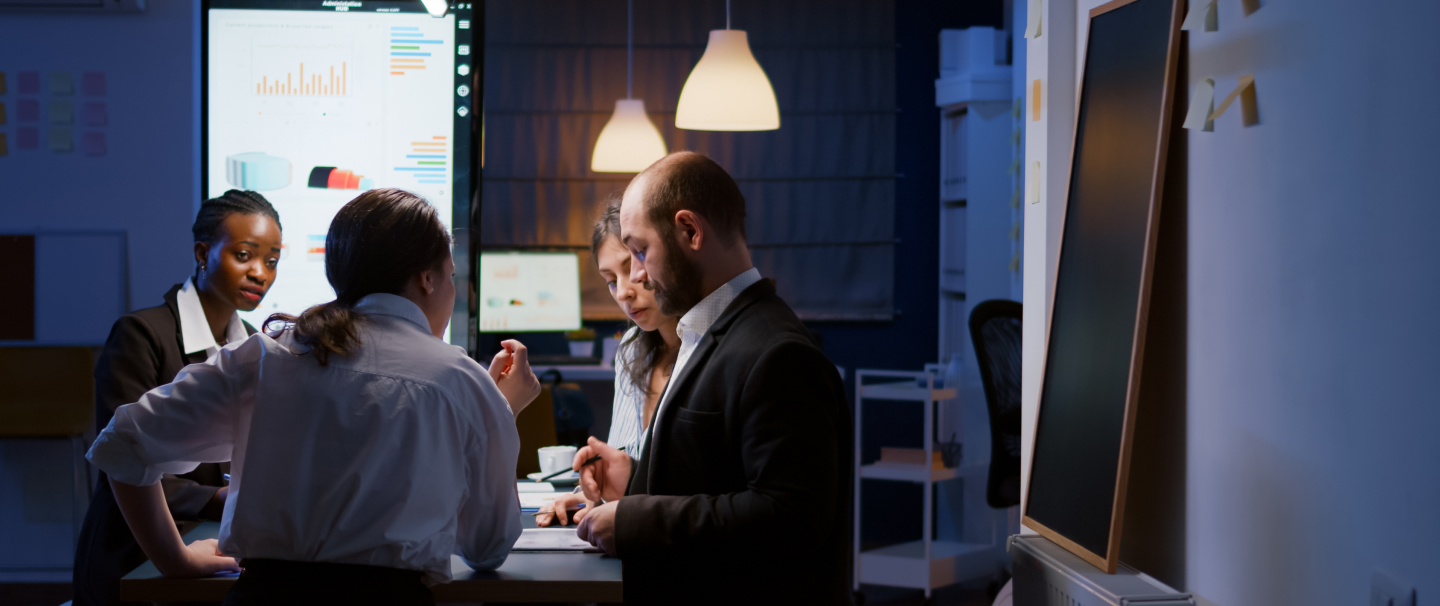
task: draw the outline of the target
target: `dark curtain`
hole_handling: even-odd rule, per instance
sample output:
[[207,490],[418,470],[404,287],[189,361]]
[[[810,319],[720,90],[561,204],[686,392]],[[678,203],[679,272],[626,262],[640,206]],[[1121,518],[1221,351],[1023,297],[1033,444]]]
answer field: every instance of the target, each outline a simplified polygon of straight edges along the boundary
[[[804,320],[890,320],[893,312],[895,168],[895,43],[892,1],[844,0],[766,2],[743,0],[732,3],[732,28],[747,30],[754,54],[773,84],[781,112],[781,128],[777,131],[726,133],[675,129],[674,112],[686,77],[704,52],[709,30],[725,28],[724,0],[637,0],[634,4],[634,98],[642,99],[671,151],[690,150],[711,156],[735,177],[747,201],[747,233],[754,261],[763,276],[775,279],[780,293]],[[595,214],[608,196],[620,193],[633,175],[590,172],[588,162],[598,135],[626,90],[626,2],[622,0],[491,0],[485,4],[485,128],[480,236],[485,249],[571,249],[581,253],[584,313],[587,320],[621,317],[589,258],[588,245]]]

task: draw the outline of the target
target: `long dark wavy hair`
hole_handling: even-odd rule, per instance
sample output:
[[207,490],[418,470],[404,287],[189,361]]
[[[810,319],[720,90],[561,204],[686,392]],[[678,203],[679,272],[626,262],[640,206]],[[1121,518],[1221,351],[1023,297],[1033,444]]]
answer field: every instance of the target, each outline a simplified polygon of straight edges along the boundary
[[264,330],[270,333],[272,324],[279,324],[280,329],[293,328],[296,341],[308,347],[321,366],[326,365],[330,355],[347,356],[361,344],[357,326],[365,318],[353,309],[360,299],[374,293],[400,294],[409,280],[422,271],[435,269],[443,264],[449,253],[451,241],[436,209],[421,197],[399,189],[376,189],[363,193],[341,208],[332,222],[326,238],[325,263],[326,275],[337,296],[334,301],[310,307],[299,315],[273,314],[264,322]]
[[[620,348],[634,347],[633,355],[629,356],[623,369],[637,388],[647,396],[652,395],[648,378],[653,370],[661,364],[668,354],[666,343],[658,330],[650,331],[639,330],[635,337],[620,344]],[[619,241],[621,231],[619,218],[621,198],[614,195],[607,203],[594,225],[591,247],[592,258],[598,264],[598,252],[608,239],[613,238]]]

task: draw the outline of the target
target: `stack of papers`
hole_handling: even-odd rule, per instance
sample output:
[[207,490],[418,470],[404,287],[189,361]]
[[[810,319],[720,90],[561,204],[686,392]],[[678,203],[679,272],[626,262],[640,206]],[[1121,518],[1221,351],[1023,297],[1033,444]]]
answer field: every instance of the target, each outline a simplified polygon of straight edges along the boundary
[[534,528],[522,530],[522,534],[513,547],[513,551],[577,551],[600,552],[601,550],[578,538],[575,528]]

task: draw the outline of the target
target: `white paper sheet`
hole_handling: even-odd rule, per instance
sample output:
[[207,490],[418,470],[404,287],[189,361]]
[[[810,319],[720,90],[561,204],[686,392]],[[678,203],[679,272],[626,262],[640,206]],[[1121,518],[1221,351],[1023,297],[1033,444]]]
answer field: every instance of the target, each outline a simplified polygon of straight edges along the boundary
[[1183,127],[1187,129],[1197,129],[1207,131],[1213,131],[1213,122],[1208,118],[1214,109],[1214,83],[1213,79],[1206,78],[1197,83],[1194,91]]
[[513,551],[577,551],[600,552],[601,550],[578,538],[575,527],[564,527],[562,528],[538,528],[522,530],[522,534],[513,547]]

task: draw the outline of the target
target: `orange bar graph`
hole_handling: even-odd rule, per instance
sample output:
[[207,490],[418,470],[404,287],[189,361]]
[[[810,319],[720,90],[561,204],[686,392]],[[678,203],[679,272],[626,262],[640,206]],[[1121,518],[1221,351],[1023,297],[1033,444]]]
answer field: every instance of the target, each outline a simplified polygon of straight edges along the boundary
[[262,81],[256,84],[256,93],[262,95],[301,96],[348,96],[348,63],[342,62],[340,71],[337,75],[333,65],[328,67],[329,76],[327,81],[321,74],[312,72],[307,79],[303,62],[298,65],[297,73],[286,73],[282,79],[278,75],[272,83],[268,76],[262,76]]

